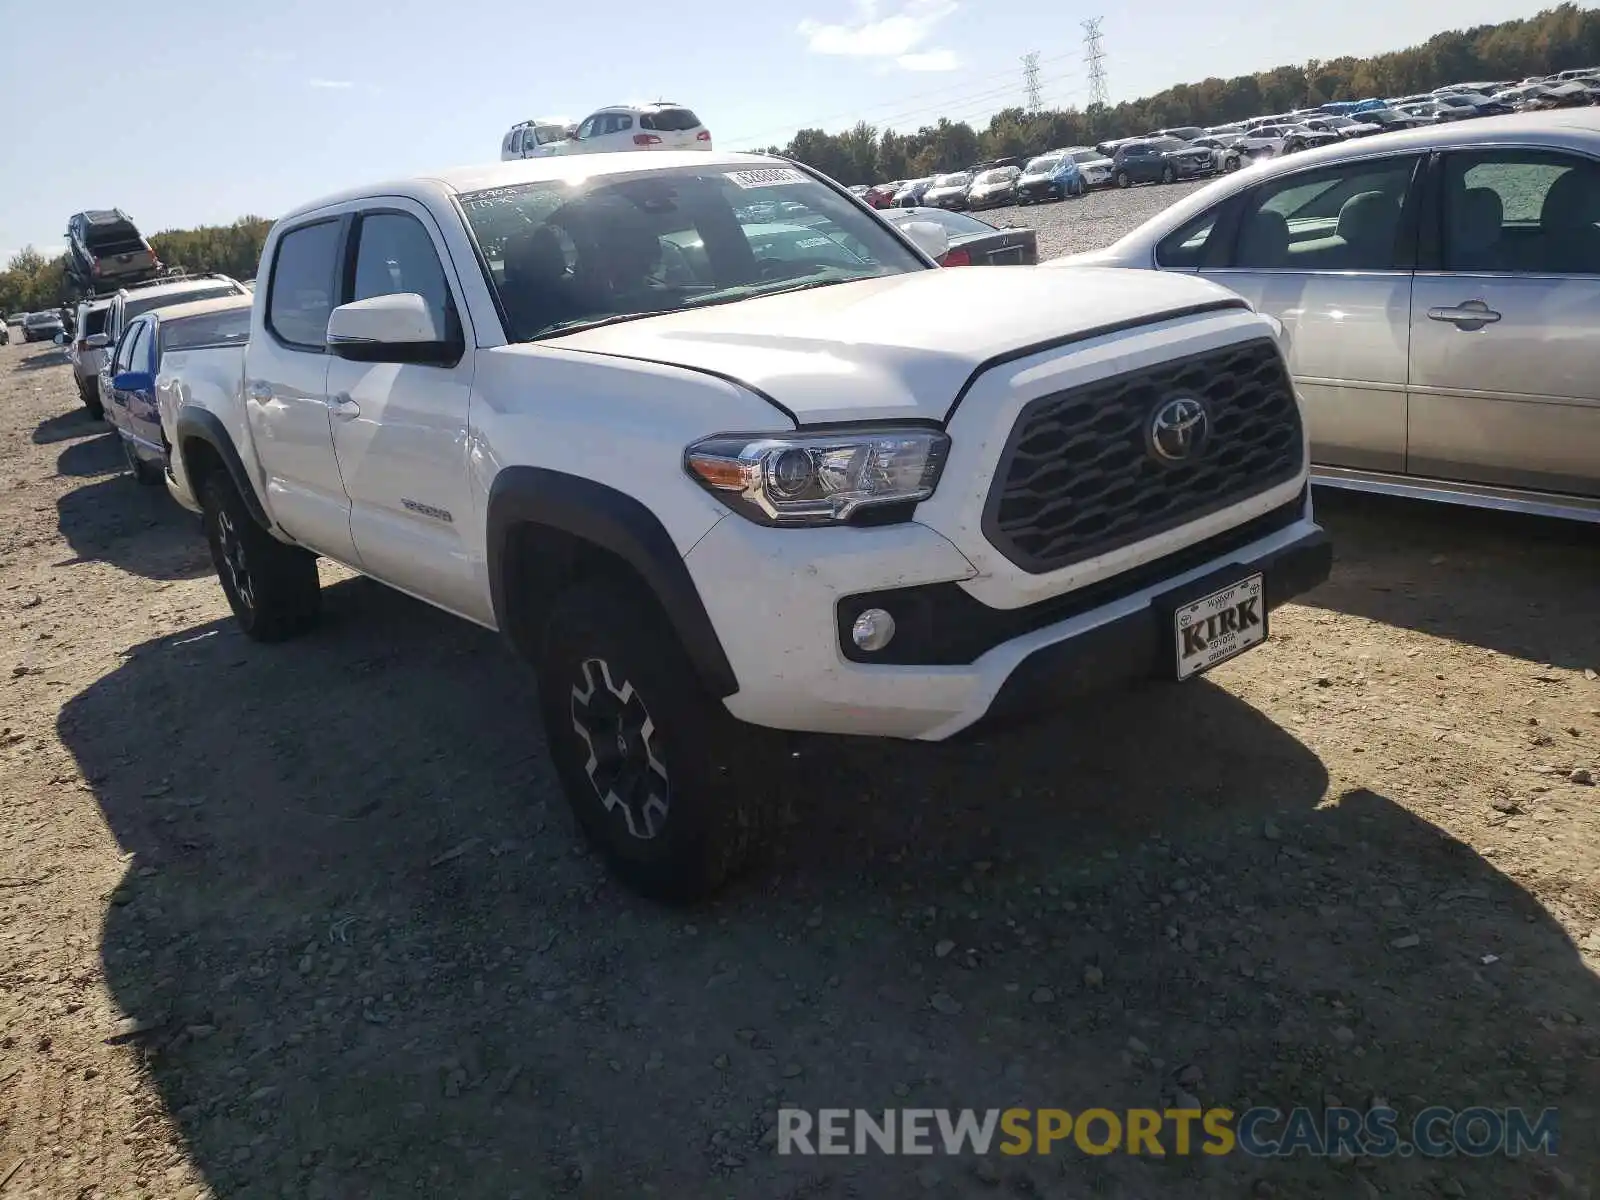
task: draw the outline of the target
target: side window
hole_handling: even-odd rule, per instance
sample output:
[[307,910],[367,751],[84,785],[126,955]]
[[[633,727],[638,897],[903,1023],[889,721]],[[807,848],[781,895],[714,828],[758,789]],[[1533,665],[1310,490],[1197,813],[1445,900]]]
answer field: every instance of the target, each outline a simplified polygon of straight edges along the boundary
[[135,351],[145,328],[144,323],[136,323],[128,329],[120,340],[114,362],[113,374],[119,374],[133,369]]
[[614,127],[613,132],[625,132],[632,128],[633,124],[633,119],[631,115],[625,114],[619,114],[614,117]]
[[281,340],[299,348],[321,352],[325,349],[328,318],[333,306],[334,283],[340,224],[339,220],[329,220],[291,230],[279,240],[271,270],[266,326]]
[[1332,270],[1409,270],[1409,256],[1400,251],[1401,218],[1418,160],[1417,155],[1361,162],[1320,171],[1298,173],[1263,185],[1248,199],[1241,217],[1232,266],[1245,269]]
[[448,338],[455,324],[449,289],[440,259],[428,232],[419,220],[408,214],[381,212],[363,216],[360,221],[351,300],[401,293],[417,293],[426,301],[438,330]]
[[1219,205],[1184,224],[1161,240],[1156,247],[1155,255],[1157,266],[1164,268],[1197,268],[1206,260],[1206,252],[1217,229],[1225,206]]
[[577,137],[581,139],[594,136],[597,131],[597,123],[599,118],[591,116],[583,121],[578,129]]
[[1448,155],[1443,176],[1442,266],[1447,271],[1499,271],[1556,274],[1600,274],[1600,163],[1552,151],[1506,149]]

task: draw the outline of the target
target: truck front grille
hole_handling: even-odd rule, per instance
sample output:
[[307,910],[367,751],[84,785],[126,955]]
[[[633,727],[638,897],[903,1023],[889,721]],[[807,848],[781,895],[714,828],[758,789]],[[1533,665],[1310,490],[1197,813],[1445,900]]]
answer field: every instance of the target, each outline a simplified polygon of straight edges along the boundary
[[[1303,433],[1291,382],[1275,343],[1265,337],[1176,360],[1040,398],[1025,406],[1003,452],[984,512],[984,534],[1011,562],[1031,573],[1045,573],[1121,548],[1228,507],[1296,477],[1303,465]],[[1182,461],[1164,460],[1151,449],[1150,432],[1157,413],[1173,399],[1197,399],[1206,411],[1208,433],[1199,448]]]

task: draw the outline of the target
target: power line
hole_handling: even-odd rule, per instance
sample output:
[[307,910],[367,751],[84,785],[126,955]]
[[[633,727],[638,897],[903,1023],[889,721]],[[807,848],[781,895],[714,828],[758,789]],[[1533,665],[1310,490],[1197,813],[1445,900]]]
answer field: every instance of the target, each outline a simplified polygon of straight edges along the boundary
[[[965,89],[990,84],[983,95],[1013,91],[1015,76],[1008,70],[974,78],[956,84],[901,96],[893,100],[808,120],[805,127],[825,127],[831,122],[850,118],[867,119],[871,114],[926,97],[948,97],[932,103],[919,105],[909,111],[917,114],[932,111],[944,102],[960,103],[969,97],[960,93]],[[788,126],[780,128],[770,128],[758,134],[742,134],[730,140],[742,144],[753,144],[784,136],[792,136],[798,126]],[[1041,66],[1077,57],[1077,52],[1069,51],[1040,57]],[[892,115],[888,117],[872,117],[876,122],[885,123],[902,118]],[[1004,87],[993,87],[990,81],[1010,80]]]
[[1025,107],[1027,112],[1035,113],[1041,108],[1041,90],[1039,78],[1040,54],[1036,51],[1031,51],[1022,57],[1024,77]]
[[1110,102],[1104,61],[1106,56],[1103,48],[1101,26],[1102,16],[1082,21],[1084,32],[1084,57],[1087,64],[1092,107],[1104,108]]

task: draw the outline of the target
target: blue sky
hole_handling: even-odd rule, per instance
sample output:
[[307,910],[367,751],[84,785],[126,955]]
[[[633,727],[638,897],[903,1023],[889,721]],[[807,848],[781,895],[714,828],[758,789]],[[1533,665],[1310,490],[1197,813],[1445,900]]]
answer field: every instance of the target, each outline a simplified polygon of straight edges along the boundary
[[723,149],[784,141],[802,124],[840,130],[861,119],[906,130],[944,115],[978,122],[1022,98],[1021,55],[1037,50],[1046,105],[1084,104],[1088,94],[1079,21],[1102,13],[1106,64],[1114,101],[1212,75],[1229,76],[1292,62],[1401,48],[1436,32],[1532,14],[1548,4],[1498,0],[1342,0],[1208,0],[1136,0],[1123,4],[1045,4],[1032,0],[795,0],[794,4],[722,0],[611,0],[609,4],[539,5],[502,0],[171,0],[67,6],[0,0],[0,109],[10,120],[0,139],[0,264],[25,243],[58,253],[67,216],[85,207],[123,207],[146,232],[265,215],[355,183],[498,157],[499,138],[516,120],[552,114],[577,118],[604,104],[665,97],[694,107]]

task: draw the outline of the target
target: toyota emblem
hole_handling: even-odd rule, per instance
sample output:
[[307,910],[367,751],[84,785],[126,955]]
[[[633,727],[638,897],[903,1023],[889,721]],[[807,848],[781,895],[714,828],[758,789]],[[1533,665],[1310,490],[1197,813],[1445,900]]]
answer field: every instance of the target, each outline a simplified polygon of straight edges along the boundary
[[1148,427],[1148,444],[1152,456],[1166,465],[1178,465],[1191,461],[1201,453],[1209,433],[1209,416],[1202,403],[1193,397],[1180,397],[1163,402],[1153,414]]

